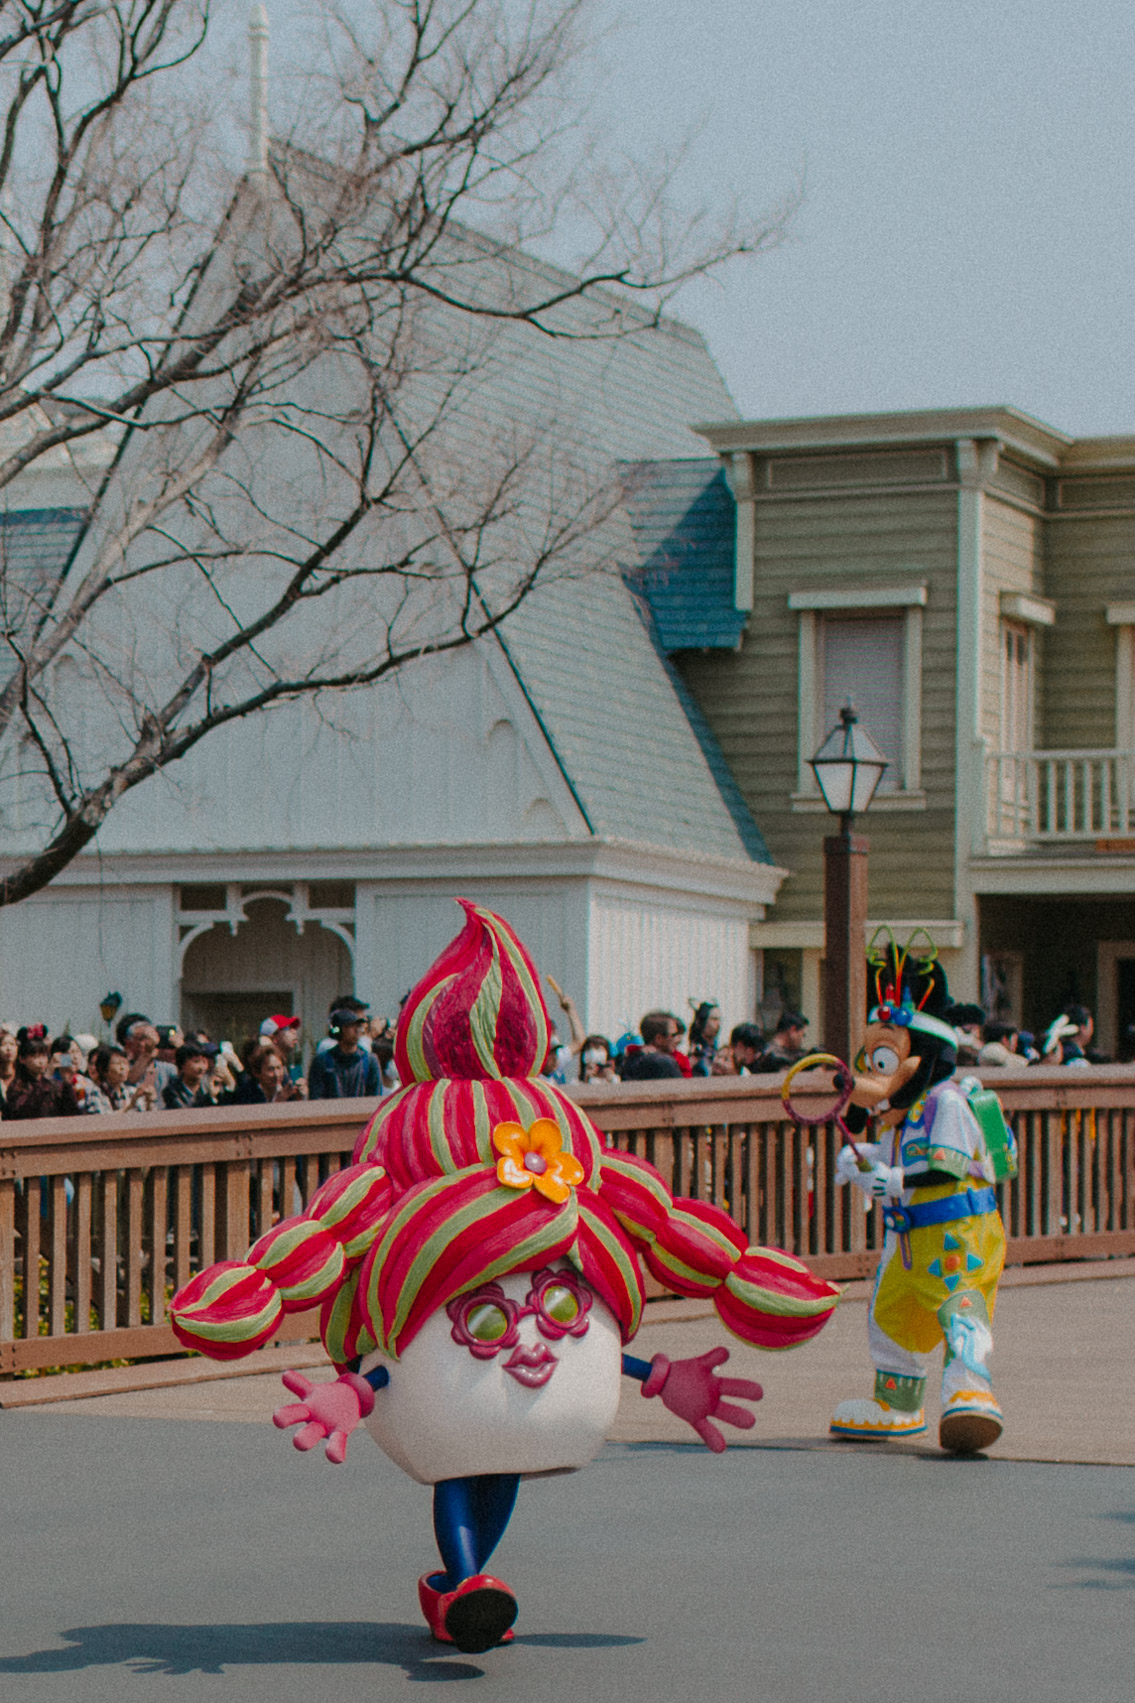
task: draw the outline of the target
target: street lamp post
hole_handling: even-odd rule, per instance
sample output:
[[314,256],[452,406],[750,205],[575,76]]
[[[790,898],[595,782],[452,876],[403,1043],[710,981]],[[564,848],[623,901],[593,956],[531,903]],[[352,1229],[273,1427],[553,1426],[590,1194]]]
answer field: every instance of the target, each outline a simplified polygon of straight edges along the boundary
[[823,1046],[851,1064],[861,1048],[866,1012],[867,839],[852,833],[853,818],[868,808],[888,763],[861,724],[850,703],[840,711],[840,724],[829,733],[810,763],[828,810],[840,817],[840,832],[824,839],[824,904],[825,950],[823,1007]]

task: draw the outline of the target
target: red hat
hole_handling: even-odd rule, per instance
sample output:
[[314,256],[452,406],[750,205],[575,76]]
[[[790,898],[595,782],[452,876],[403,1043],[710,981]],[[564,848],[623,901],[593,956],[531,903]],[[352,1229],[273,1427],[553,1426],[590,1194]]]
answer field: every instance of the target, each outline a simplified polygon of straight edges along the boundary
[[284,1014],[278,1014],[267,1018],[262,1022],[259,1033],[263,1036],[271,1036],[282,1030],[301,1026],[301,1019],[297,1016],[291,1016]]

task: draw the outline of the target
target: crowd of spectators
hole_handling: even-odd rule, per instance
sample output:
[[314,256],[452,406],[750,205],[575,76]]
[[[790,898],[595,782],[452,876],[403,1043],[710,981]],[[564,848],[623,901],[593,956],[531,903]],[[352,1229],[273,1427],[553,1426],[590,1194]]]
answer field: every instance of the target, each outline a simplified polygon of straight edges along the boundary
[[154,1112],[226,1105],[268,1104],[309,1098],[376,1097],[392,1086],[393,1030],[385,1018],[372,1018],[367,1003],[350,994],[332,1001],[327,1034],[317,1045],[305,1075],[301,1018],[290,1014],[266,1016],[255,1034],[236,1047],[201,1030],[184,1033],[178,1025],[155,1023],[144,1012],[128,1012],[115,1025],[113,1038],[100,1043],[93,1034],[50,1036],[44,1025],[0,1025],[0,1113],[6,1120],[126,1112]]
[[572,1038],[563,1044],[556,1035],[547,1074],[560,1083],[631,1081],[654,1079],[769,1074],[785,1070],[811,1050],[807,1041],[808,1017],[794,1008],[785,1008],[768,1034],[754,1021],[734,1026],[725,1041],[720,1009],[714,1001],[690,1002],[694,1014],[688,1026],[676,1013],[657,1009],[642,1015],[637,1031],[627,1031],[615,1042],[600,1034],[586,1034],[573,1001],[548,977],[563,1010]]
[[[154,1023],[146,1014],[132,1011],[119,1019],[112,1039],[101,1043],[91,1034],[49,1036],[43,1025],[0,1025],[0,1114],[8,1119],[265,1104],[313,1098],[375,1098],[399,1085],[393,1068],[394,1026],[353,995],[340,995],[331,1004],[327,1034],[318,1042],[305,1071],[301,1018],[287,1014],[269,1015],[238,1049],[199,1030],[186,1034],[177,1025]],[[692,1002],[689,1026],[674,1012],[652,1009],[614,1043],[602,1034],[586,1033],[573,1000],[549,977],[570,1031],[566,1042],[555,1034],[544,1074],[553,1081],[590,1083],[772,1074],[787,1070],[810,1051],[807,1016],[788,1006],[767,1030],[753,1020],[737,1024],[725,1038],[720,1008],[712,1001]],[[1008,1022],[987,1019],[980,1005],[958,1004],[946,1014],[958,1037],[958,1065],[1022,1069],[1034,1063],[1074,1066],[1108,1062],[1092,1045],[1095,1027],[1089,1010],[1070,1003],[1040,1039]],[[1120,1062],[1135,1061],[1134,1025],[1122,1038]]]

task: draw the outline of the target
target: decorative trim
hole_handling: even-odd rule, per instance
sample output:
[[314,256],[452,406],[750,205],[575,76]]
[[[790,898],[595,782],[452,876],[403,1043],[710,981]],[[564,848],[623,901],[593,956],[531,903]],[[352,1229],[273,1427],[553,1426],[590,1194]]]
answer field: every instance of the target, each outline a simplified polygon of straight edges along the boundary
[[788,606],[791,611],[859,610],[863,609],[925,607],[928,601],[928,587],[926,583],[876,588],[843,589],[791,592],[788,597]]
[[1135,448],[1133,439],[1093,439],[1077,441],[1011,406],[986,407],[721,422],[695,425],[692,429],[719,454],[745,450],[767,453],[790,450],[796,452],[935,445],[961,439],[998,440],[1020,461],[1047,471],[1064,471],[1080,462],[1107,464],[1104,458],[1120,451],[1130,455]]
[[755,542],[755,507],[756,485],[755,460],[751,454],[741,452],[725,458],[726,476],[736,507],[734,565],[734,605],[738,611],[752,611],[754,598]]
[[226,882],[226,903],[224,908],[204,911],[176,909],[175,921],[178,932],[178,980],[182,977],[186,953],[194,941],[218,926],[227,926],[234,937],[240,926],[249,920],[246,907],[259,900],[270,899],[285,903],[288,907],[285,920],[294,924],[298,936],[303,934],[305,925],[310,921],[334,934],[346,944],[353,966],[355,955],[355,907],[310,907],[308,882],[302,881],[277,887],[268,886],[247,892],[241,892],[242,883]]
[[1003,617],[1036,627],[1051,627],[1056,623],[1056,605],[1052,600],[1035,594],[1006,591],[1000,593],[1000,610]]
[[1135,854],[1103,857],[1097,854],[1086,856],[1079,849],[1076,855],[1065,858],[1017,852],[974,859],[970,866],[972,891],[979,896],[1023,896],[1041,898],[1068,896],[1103,896],[1129,899],[1135,896]]
[[1135,626],[1135,602],[1131,601],[1111,603],[1105,606],[1105,611],[1107,624],[1113,626]]
[[[807,951],[824,951],[824,925],[822,921],[803,920],[794,922],[763,921],[750,924],[750,944],[753,949],[799,949]],[[900,942],[918,930],[925,930],[940,949],[959,949],[963,943],[964,923],[954,919],[907,919],[903,920],[869,919],[866,925],[868,935],[883,927],[889,928]]]
[[[579,838],[553,841],[406,845],[335,851],[241,852],[80,855],[39,899],[46,904],[59,891],[111,886],[120,890],[138,884],[261,883],[290,887],[294,877],[305,881],[337,879],[376,884],[403,892],[480,880],[514,883],[593,879],[630,883],[644,889],[710,897],[757,908],[773,904],[788,871],[775,864],[613,838]],[[206,913],[192,913],[189,922],[204,921]],[[218,920],[229,921],[228,910],[221,912]]]
[[[927,795],[923,790],[913,789],[893,793],[877,794],[871,803],[868,814],[873,815],[906,810],[913,811],[928,809]],[[789,797],[793,813],[809,813],[816,814],[826,811],[827,807],[819,793],[814,789],[810,792],[796,792]]]

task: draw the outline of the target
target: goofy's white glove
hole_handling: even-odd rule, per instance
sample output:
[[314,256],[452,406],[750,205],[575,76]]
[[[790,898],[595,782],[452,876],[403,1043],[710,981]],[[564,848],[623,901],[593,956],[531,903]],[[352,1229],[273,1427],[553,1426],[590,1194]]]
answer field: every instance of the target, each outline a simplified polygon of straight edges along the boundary
[[[835,1173],[837,1182],[850,1182],[874,1200],[898,1199],[902,1194],[905,1185],[902,1167],[888,1166],[877,1158],[878,1149],[864,1145],[858,1153],[848,1144],[841,1149],[837,1157]],[[871,1161],[868,1170],[861,1169],[858,1162],[859,1157]]]

